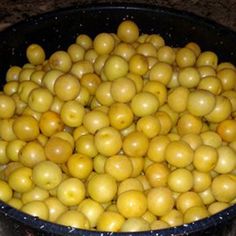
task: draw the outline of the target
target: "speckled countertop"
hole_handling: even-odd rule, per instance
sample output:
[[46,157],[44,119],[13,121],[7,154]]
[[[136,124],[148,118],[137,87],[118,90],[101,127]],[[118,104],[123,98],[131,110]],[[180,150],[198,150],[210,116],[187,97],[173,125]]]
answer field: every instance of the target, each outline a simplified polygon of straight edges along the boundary
[[[127,1],[122,1],[123,2],[150,3],[169,7],[194,13],[201,16],[206,17],[226,26],[236,31],[236,0],[143,0]],[[120,0],[107,1],[105,0],[64,0],[0,0],[0,30],[29,16],[38,14],[70,6],[87,3],[115,2],[121,2]]]

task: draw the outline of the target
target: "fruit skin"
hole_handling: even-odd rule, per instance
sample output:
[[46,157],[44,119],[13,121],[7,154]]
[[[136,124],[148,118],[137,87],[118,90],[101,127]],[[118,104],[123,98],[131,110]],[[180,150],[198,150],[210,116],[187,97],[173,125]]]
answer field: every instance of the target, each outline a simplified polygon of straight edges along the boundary
[[59,114],[55,112],[51,111],[46,111],[48,112],[43,113],[40,118],[39,125],[40,130],[45,136],[49,137],[58,132],[62,131],[64,127],[64,123],[63,123]]
[[90,226],[89,223],[88,219],[84,216],[84,214],[76,210],[69,210],[63,213],[57,218],[56,223],[67,226],[83,229],[89,229]]
[[81,179],[86,179],[92,171],[93,169],[93,162],[91,158],[85,155],[80,154],[76,153],[78,154],[72,154],[74,155],[70,156],[67,162],[67,165],[69,173],[74,177]]
[[43,161],[35,165],[32,172],[32,179],[34,183],[35,184],[43,189],[48,190],[55,189],[53,188],[57,187],[62,180],[62,172],[59,166],[56,164],[50,161],[46,160],[47,161]]
[[115,197],[117,190],[117,184],[115,178],[107,174],[95,174],[88,182],[87,189],[89,196],[94,200],[100,203],[105,203],[110,201]]
[[97,225],[97,229],[100,231],[107,231],[116,232],[120,231],[120,230],[122,226],[125,221],[125,219],[122,215],[117,212],[107,211],[106,211],[102,213],[98,220]]
[[0,94],[0,119],[7,119],[12,117],[15,111],[16,107],[16,105],[13,99],[9,96],[2,94]]
[[216,176],[214,179],[213,178],[211,189],[212,189],[212,193],[216,199],[217,201],[226,202],[226,203],[232,201],[236,196],[236,181],[234,176],[233,175],[225,174],[221,175]]
[[162,216],[168,213],[174,206],[174,199],[171,192],[168,188],[164,187],[154,187],[156,188],[152,188],[147,194],[147,207],[150,212],[157,216]]
[[131,190],[124,192],[119,195],[117,201],[117,206],[118,210],[124,217],[129,218],[135,217],[139,217],[143,215],[147,209],[147,199],[144,193],[140,191],[134,190]]
[[63,74],[56,79],[54,84],[54,88],[55,93],[58,97],[60,99],[63,101],[69,101],[75,99],[78,95],[80,91],[80,83],[77,77],[73,75],[68,73],[69,74]]
[[28,191],[32,188],[34,184],[32,180],[32,169],[27,167],[20,167],[16,169],[9,175],[8,182],[10,187],[15,191],[21,193],[27,192]]
[[39,65],[43,63],[46,57],[44,49],[38,44],[32,44],[28,46],[26,50],[26,55],[29,62],[34,65]]
[[53,100],[53,96],[49,90],[45,88],[36,88],[31,91],[31,92],[28,99],[28,104],[31,109],[37,112],[45,112],[49,110],[52,104]]
[[169,143],[166,148],[165,151],[165,157],[168,163],[179,168],[185,167],[192,163],[193,159],[194,153],[190,145],[183,141],[179,140],[180,141],[174,141]]
[[217,127],[217,132],[221,137],[224,141],[229,142],[231,142],[236,141],[236,120],[230,120],[229,119],[222,121]]
[[104,168],[105,172],[109,174],[115,178],[119,182],[126,179],[131,176],[133,169],[132,163],[128,157],[124,155],[116,155],[107,158]]
[[127,43],[130,43],[135,42],[139,35],[139,29],[137,25],[132,21],[126,20],[119,24],[117,31],[117,36],[123,41]]
[[0,200],[6,202],[7,202],[12,198],[13,194],[13,192],[10,186],[5,181],[1,180],[0,181]]
[[137,93],[133,98],[131,102],[131,108],[133,112],[136,116],[141,117],[154,114],[158,109],[159,107],[159,101],[157,97],[153,94],[149,92],[139,92],[141,93]]
[[45,154],[48,160],[49,160],[55,163],[60,164],[65,163],[69,158],[72,155],[73,151],[71,144],[67,141],[61,138],[57,137],[52,137],[46,142],[45,147]]
[[75,206],[79,204],[85,197],[85,188],[84,183],[80,180],[76,178],[68,178],[60,183],[57,189],[57,196],[58,198],[64,205],[69,206]]
[[23,212],[31,215],[35,217],[37,217],[44,220],[48,220],[49,215],[49,211],[47,205],[42,201],[32,201],[25,204],[21,207],[21,211],[23,211]]
[[60,116],[61,114],[61,118],[65,125],[69,126],[70,127],[77,127],[81,125],[83,121],[83,118],[85,114],[85,109],[78,101],[74,100],[72,100],[65,102],[62,106]]
[[38,123],[36,119],[30,116],[20,116],[16,118],[13,123],[13,130],[16,136],[20,139],[24,141],[31,141],[35,140],[38,136],[40,132]]
[[80,203],[77,209],[77,210],[81,212],[88,218],[90,225],[90,227],[94,227],[97,226],[98,220],[99,220],[101,215],[104,211],[104,209],[101,204],[96,201],[95,201],[90,198],[86,198]]
[[104,75],[106,76],[107,80],[112,81],[119,78],[120,77],[126,76],[126,75],[128,72],[129,67],[127,62],[126,61],[126,60],[119,56],[113,55],[109,57],[105,63],[104,68],[103,66]]
[[126,155],[131,156],[144,156],[146,153],[147,152],[149,143],[148,144],[148,139],[143,133],[138,131],[133,131],[135,132],[132,132],[125,137],[123,141],[123,145],[122,148]]
[[94,140],[95,144],[95,145],[99,153],[106,156],[110,156],[114,155],[118,153],[122,146],[122,139],[120,134],[115,128],[111,127],[105,127],[101,129],[95,134]]

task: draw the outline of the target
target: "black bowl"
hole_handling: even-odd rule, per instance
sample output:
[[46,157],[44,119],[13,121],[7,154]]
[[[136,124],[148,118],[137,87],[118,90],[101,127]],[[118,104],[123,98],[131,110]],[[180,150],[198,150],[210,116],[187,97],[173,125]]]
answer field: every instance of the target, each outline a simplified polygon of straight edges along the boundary
[[[10,65],[22,65],[26,62],[25,51],[27,47],[30,43],[38,43],[43,46],[46,51],[48,56],[53,52],[59,49],[66,49],[75,39],[78,34],[85,33],[92,37],[101,32],[115,32],[119,23],[125,19],[130,19],[135,21],[140,28],[142,33],[158,33],[162,35],[168,45],[175,46],[183,46],[188,42],[193,41],[199,44],[203,50],[211,50],[217,53],[221,62],[225,61],[229,61],[236,64],[236,33],[216,23],[186,12],[178,11],[161,7],[146,5],[113,4],[105,5],[99,5],[93,6],[79,6],[75,8],[69,8],[54,12],[32,17],[9,28],[0,33],[0,82],[2,87],[5,82],[5,74]],[[164,236],[171,235],[175,236],[180,235],[223,235],[224,232],[231,231],[232,235],[236,234],[231,229],[233,226],[232,222],[236,215],[236,205],[232,206],[225,210],[211,217],[195,222],[176,227],[155,231],[128,233],[120,233],[98,232],[81,230],[50,223],[25,214],[9,206],[4,203],[0,202],[0,224],[1,226],[0,235],[14,236],[24,235],[30,236],[39,235],[43,236],[76,235],[95,236],[104,235],[115,235],[119,236],[132,235]]]

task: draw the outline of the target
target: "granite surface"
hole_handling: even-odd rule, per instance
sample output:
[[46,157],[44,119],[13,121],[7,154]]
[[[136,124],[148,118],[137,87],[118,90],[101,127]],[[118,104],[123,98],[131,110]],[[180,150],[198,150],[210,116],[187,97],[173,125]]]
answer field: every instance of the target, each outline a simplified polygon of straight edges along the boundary
[[30,16],[70,6],[74,6],[80,4],[88,3],[115,2],[126,2],[130,3],[134,2],[139,3],[149,3],[169,7],[180,10],[183,10],[208,18],[226,26],[236,31],[236,0],[141,0],[129,1],[115,0],[111,1],[101,0],[94,1],[96,0],[0,0],[0,30],[14,23],[22,20]]

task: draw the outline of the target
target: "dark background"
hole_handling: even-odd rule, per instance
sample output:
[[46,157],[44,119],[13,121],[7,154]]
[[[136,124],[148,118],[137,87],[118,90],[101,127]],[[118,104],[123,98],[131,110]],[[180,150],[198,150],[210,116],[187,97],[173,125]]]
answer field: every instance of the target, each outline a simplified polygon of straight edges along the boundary
[[183,10],[194,13],[200,16],[206,17],[217,22],[226,26],[236,31],[236,0],[143,0],[123,1],[115,0],[111,1],[105,0],[64,0],[0,0],[0,30],[4,28],[29,16],[38,14],[70,6],[87,3],[114,2],[126,2],[133,3],[131,2],[142,3],[150,3],[173,8],[179,10]]

